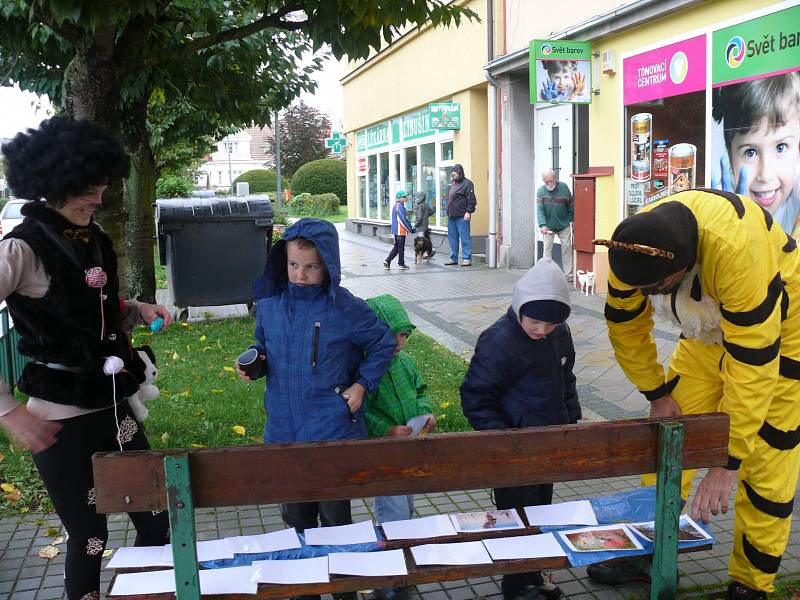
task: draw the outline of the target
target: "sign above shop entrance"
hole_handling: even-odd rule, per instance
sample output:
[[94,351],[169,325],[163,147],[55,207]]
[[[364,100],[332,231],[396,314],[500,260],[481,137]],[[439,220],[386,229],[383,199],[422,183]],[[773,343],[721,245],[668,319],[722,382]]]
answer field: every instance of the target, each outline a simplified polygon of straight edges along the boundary
[[541,102],[556,103],[591,103],[591,43],[561,40],[532,40],[529,45],[530,101],[533,104]]
[[460,129],[460,103],[451,102],[445,103],[433,103],[429,104],[429,111],[431,122],[431,127],[435,129]]
[[713,32],[712,41],[712,77],[714,87],[763,77],[768,74],[775,74],[797,70],[800,53],[800,6],[799,5]]
[[706,69],[706,36],[702,35],[626,58],[623,62],[624,83],[623,97],[625,106],[697,91],[705,89]]

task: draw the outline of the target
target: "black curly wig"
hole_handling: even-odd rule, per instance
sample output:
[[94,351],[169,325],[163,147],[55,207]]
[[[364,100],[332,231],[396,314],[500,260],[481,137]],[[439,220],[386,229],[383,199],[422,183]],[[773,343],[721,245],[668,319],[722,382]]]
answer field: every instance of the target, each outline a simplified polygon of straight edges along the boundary
[[78,120],[62,117],[54,117],[42,122],[38,129],[28,129],[26,133],[19,133],[9,142],[2,146],[2,152],[5,156],[7,181],[15,197],[32,200],[44,199],[51,205],[58,208],[64,205],[69,197],[84,194],[93,186],[104,185],[128,176],[130,169],[130,158],[110,131],[86,120]]

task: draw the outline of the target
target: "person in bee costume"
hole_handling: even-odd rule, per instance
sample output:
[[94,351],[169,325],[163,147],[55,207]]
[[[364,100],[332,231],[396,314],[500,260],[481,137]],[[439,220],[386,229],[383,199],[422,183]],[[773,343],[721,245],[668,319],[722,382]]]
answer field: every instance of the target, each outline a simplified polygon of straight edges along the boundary
[[[610,240],[595,240],[596,244],[609,246],[609,287],[605,314],[615,355],[625,373],[650,402],[650,417],[723,411],[731,417],[728,466],[709,469],[697,487],[691,506],[691,516],[708,521],[712,515],[727,511],[729,495],[735,484],[734,548],[729,562],[728,598],[768,598],[789,536],[794,496],[798,480],[800,429],[800,255],[795,242],[756,202],[729,192],[690,189],[661,200],[619,223]],[[670,319],[683,331],[665,374],[652,335],[654,312]],[[647,572],[631,560],[597,564],[588,569],[590,577],[603,583],[614,584],[647,579]],[[688,498],[694,473],[686,472],[683,479],[683,496]]]

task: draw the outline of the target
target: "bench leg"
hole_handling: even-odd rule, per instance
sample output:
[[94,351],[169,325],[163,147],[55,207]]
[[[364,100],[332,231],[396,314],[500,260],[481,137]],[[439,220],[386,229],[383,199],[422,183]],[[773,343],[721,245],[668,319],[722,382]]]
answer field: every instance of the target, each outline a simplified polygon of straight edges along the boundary
[[651,600],[660,600],[677,598],[677,577],[678,531],[681,506],[681,487],[682,453],[684,436],[683,425],[675,422],[659,423],[659,443],[656,502],[655,534],[653,560],[651,571]]
[[176,600],[200,600],[200,593],[194,512],[192,497],[188,455],[165,456],[164,463],[174,568],[176,584]]

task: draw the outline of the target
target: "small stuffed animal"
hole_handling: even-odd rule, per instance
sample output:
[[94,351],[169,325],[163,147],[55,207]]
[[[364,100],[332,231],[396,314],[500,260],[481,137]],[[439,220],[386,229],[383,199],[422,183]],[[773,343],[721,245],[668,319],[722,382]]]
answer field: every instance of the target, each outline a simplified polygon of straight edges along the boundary
[[127,398],[128,402],[138,422],[143,422],[148,416],[149,412],[144,403],[160,396],[160,390],[154,383],[157,376],[157,369],[155,363],[155,357],[150,348],[145,346],[135,349],[145,366],[145,378],[144,382],[140,384],[138,391]]

